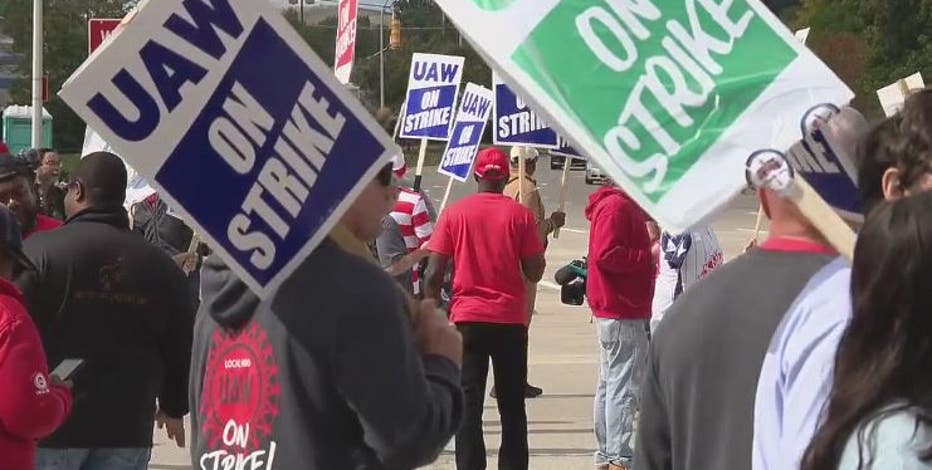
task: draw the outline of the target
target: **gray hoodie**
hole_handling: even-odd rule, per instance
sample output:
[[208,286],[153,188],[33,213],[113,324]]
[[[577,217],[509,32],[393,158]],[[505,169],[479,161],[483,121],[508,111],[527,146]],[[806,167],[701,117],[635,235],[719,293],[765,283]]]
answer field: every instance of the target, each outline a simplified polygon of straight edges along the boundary
[[255,469],[411,469],[433,462],[461,424],[463,401],[458,367],[446,358],[420,355],[415,349],[403,295],[391,278],[376,266],[344,251],[327,239],[306,259],[276,293],[262,302],[215,256],[206,262],[202,272],[203,302],[196,320],[190,396],[193,434],[192,459],[196,470],[228,468],[227,462]]

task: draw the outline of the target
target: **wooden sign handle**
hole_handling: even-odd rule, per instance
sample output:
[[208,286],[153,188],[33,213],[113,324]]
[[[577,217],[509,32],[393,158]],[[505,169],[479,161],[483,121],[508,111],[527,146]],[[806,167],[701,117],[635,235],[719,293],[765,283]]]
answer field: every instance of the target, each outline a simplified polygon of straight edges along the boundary
[[[568,177],[570,169],[569,159],[568,157],[563,168],[561,180],[561,184],[559,196],[558,207],[558,212],[564,212],[567,195]],[[560,235],[560,229],[558,226],[553,233],[553,239],[559,239]]]

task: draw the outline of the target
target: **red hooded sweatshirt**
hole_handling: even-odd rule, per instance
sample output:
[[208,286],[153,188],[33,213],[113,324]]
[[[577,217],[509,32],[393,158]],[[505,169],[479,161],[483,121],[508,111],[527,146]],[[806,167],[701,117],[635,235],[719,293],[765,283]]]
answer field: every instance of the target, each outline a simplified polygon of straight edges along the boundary
[[33,470],[35,465],[35,452],[38,439],[48,436],[64,422],[70,412],[72,404],[71,392],[65,388],[50,384],[46,358],[37,329],[23,306],[21,293],[14,285],[0,278],[0,392],[0,466],[4,470]]
[[591,225],[588,258],[587,293],[589,305],[596,317],[614,319],[650,319],[654,285],[650,238],[646,226],[646,218],[641,208],[620,189],[606,186],[591,194],[585,214]]

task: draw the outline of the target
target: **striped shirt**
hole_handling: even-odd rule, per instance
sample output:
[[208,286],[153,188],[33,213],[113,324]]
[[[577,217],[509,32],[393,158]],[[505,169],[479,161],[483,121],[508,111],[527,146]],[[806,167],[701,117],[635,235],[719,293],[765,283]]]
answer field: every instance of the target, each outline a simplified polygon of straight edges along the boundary
[[659,273],[657,277],[652,307],[651,329],[655,328],[678,296],[723,264],[723,254],[714,231],[709,226],[700,226],[679,236],[672,236],[665,231],[661,238],[661,256]]
[[[408,252],[412,252],[423,246],[430,238],[433,232],[433,226],[427,204],[423,195],[409,188],[399,187],[398,199],[390,215],[398,225]],[[419,274],[420,264],[413,267],[412,279],[415,294],[420,293],[420,283]]]

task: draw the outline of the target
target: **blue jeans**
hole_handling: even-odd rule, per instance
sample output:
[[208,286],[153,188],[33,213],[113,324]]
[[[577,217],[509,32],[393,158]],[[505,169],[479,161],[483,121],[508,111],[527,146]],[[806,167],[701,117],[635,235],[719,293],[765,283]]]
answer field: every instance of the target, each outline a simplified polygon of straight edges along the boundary
[[609,464],[629,465],[633,459],[633,450],[631,444],[634,433],[634,421],[637,410],[640,384],[646,362],[648,345],[647,330],[647,320],[616,320],[597,318],[598,334],[600,346],[600,364],[599,377],[594,406],[594,425],[598,449],[595,455],[596,466]]
[[76,448],[62,449],[42,448],[38,449],[36,463],[36,470],[147,470],[152,448],[102,448],[94,449]]

